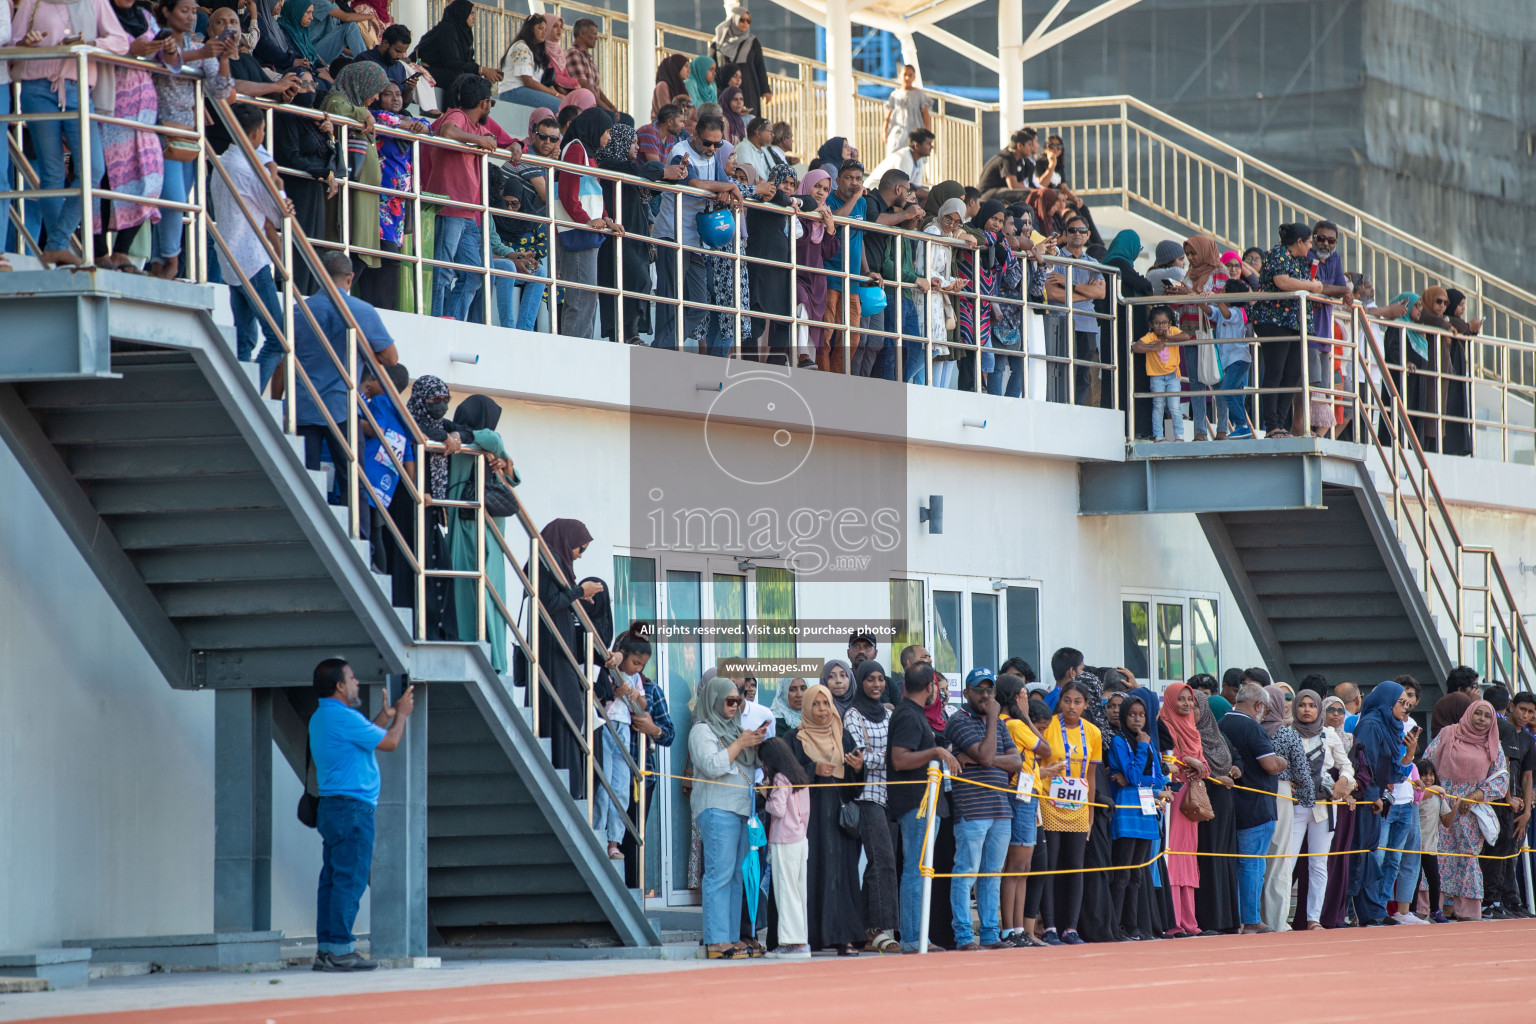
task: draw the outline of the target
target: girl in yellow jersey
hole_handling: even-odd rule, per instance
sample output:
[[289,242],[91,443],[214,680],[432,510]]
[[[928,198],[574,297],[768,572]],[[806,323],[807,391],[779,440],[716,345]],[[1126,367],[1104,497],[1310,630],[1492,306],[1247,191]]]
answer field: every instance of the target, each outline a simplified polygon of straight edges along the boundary
[[1052,750],[1048,759],[1065,763],[1045,780],[1045,799],[1040,816],[1047,835],[1048,869],[1069,872],[1049,877],[1044,899],[1045,943],[1051,945],[1084,943],[1076,931],[1083,892],[1082,868],[1087,839],[1093,823],[1096,765],[1102,761],[1102,738],[1099,728],[1084,718],[1089,694],[1080,684],[1069,682],[1061,688],[1055,715],[1043,735]]
[[1009,781],[1015,790],[1010,841],[1001,882],[1001,901],[1002,946],[1044,945],[1032,935],[1032,922],[1025,921],[1026,878],[1009,876],[1029,870],[1036,842],[1040,786],[1038,770],[1040,757],[1049,759],[1050,748],[1029,725],[1020,704],[1026,680],[1022,676],[1006,673],[996,679],[996,699],[1001,709],[1000,721],[1004,723],[1023,760],[1020,772]]

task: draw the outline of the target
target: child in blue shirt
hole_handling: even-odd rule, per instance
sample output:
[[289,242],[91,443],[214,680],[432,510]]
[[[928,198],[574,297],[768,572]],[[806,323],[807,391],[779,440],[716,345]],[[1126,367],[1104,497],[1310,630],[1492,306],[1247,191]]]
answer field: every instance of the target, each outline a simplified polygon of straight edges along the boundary
[[[1217,345],[1217,353],[1222,372],[1219,391],[1238,391],[1248,386],[1251,372],[1251,348],[1246,340],[1250,333],[1242,306],[1223,302],[1207,305],[1207,313],[1212,325],[1214,337],[1218,339],[1232,339],[1231,343]],[[1247,409],[1247,396],[1240,394],[1222,395],[1221,401],[1225,404],[1230,422],[1229,439],[1251,439],[1254,435]],[[1246,282],[1239,278],[1226,282],[1225,293],[1251,292]]]
[[[1146,868],[1131,868],[1149,861],[1152,841],[1158,837],[1160,821],[1157,811],[1165,799],[1168,782],[1164,774],[1157,743],[1149,736],[1147,707],[1141,697],[1128,693],[1120,707],[1120,733],[1114,736],[1106,753],[1105,768],[1111,783],[1111,801],[1114,807],[1112,829],[1112,862],[1119,870],[1112,871],[1110,879],[1114,917],[1125,935],[1139,937],[1137,919],[1141,896],[1140,887],[1147,874]],[[1148,803],[1141,802],[1144,792],[1150,798]]]

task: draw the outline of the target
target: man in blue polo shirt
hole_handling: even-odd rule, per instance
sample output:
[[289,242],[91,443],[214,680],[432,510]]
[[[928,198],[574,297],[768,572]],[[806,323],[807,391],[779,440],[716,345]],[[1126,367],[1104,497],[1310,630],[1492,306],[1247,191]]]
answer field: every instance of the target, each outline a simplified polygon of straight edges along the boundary
[[[948,721],[944,734],[961,765],[961,779],[956,781],[950,794],[956,847],[951,906],[956,949],[971,950],[995,946],[1000,940],[1000,878],[995,875],[1003,869],[1012,827],[1010,776],[1020,770],[1022,760],[1007,731],[999,722],[1000,707],[995,699],[995,677],[990,669],[978,666],[967,675],[963,704]],[[971,924],[970,897],[974,886],[981,929],[979,944]]]
[[393,707],[386,706],[372,722],[360,712],[359,683],[347,661],[332,658],[320,662],[314,670],[313,685],[320,700],[308,726],[311,754],[315,766],[319,800],[316,826],[323,839],[323,863],[317,894],[317,950],[313,970],[340,972],[373,970],[377,965],[356,953],[352,931],[362,896],[368,885],[374,841],[375,812],[380,790],[380,777],[375,752],[396,750],[414,705],[413,687],[408,687]]
[[[339,467],[330,503],[342,504],[344,461],[338,457],[342,449],[333,445],[328,459],[322,454],[333,434],[326,415],[342,433],[347,429],[347,383],[343,369],[347,364],[347,320],[323,290],[303,301],[324,335],[324,344],[301,310],[294,315],[294,350],[298,361],[326,409],[322,413],[302,379],[295,381],[296,429],[305,440],[305,460],[307,469],[320,470],[322,461],[331,461]],[[353,269],[348,255],[332,249],[322,254],[321,263],[343,298],[365,341],[383,367],[399,362],[395,343],[372,304],[348,294],[353,283]],[[355,358],[359,379],[368,365],[360,351]],[[365,534],[368,523],[366,506],[362,511]]]

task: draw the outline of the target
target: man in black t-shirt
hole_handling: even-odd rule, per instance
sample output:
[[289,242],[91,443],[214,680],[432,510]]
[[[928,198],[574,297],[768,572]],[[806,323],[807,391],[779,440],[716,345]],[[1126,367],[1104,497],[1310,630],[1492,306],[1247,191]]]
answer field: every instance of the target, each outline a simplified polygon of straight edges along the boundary
[[1039,147],[1034,129],[1024,128],[1012,134],[1009,148],[1002,150],[984,165],[978,185],[982,192],[982,200],[998,199],[1006,203],[1020,202],[1026,198],[1029,191],[1037,187],[1034,156]]
[[1218,725],[1232,752],[1234,765],[1241,769],[1240,785],[1247,788],[1235,790],[1233,796],[1237,830],[1239,889],[1239,906],[1243,933],[1266,933],[1273,930],[1262,923],[1261,900],[1268,849],[1275,830],[1277,781],[1275,777],[1288,767],[1286,759],[1275,752],[1268,736],[1258,723],[1266,702],[1264,689],[1254,682],[1243,682],[1232,709]]
[[1485,690],[1482,698],[1489,701],[1498,715],[1497,724],[1500,744],[1507,759],[1510,782],[1506,806],[1498,804],[1493,808],[1501,829],[1496,844],[1485,844],[1483,852],[1492,858],[1482,862],[1485,883],[1484,916],[1496,919],[1528,916],[1523,909],[1516,877],[1516,857],[1529,820],[1533,773],[1536,769],[1536,744],[1530,735],[1511,720],[1508,688],[1496,685]]
[[921,914],[921,887],[920,858],[929,818],[918,819],[917,812],[926,787],[912,783],[926,778],[928,762],[939,760],[948,772],[957,775],[961,769],[955,756],[938,744],[925,710],[936,701],[944,701],[947,697],[930,663],[918,662],[905,671],[905,696],[891,715],[888,737],[888,780],[894,784],[889,787],[886,808],[888,816],[898,823],[901,838],[900,853],[902,866],[899,890],[899,915],[900,941],[904,951],[918,949]]

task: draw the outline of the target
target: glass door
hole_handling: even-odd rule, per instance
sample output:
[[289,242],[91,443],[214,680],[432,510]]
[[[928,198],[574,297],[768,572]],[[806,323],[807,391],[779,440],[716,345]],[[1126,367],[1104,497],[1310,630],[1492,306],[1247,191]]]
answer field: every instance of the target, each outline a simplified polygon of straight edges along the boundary
[[1128,593],[1123,596],[1122,611],[1124,667],[1131,670],[1137,679],[1159,692],[1170,682],[1183,681],[1196,674],[1207,673],[1219,677],[1219,636],[1216,597],[1171,593]]

